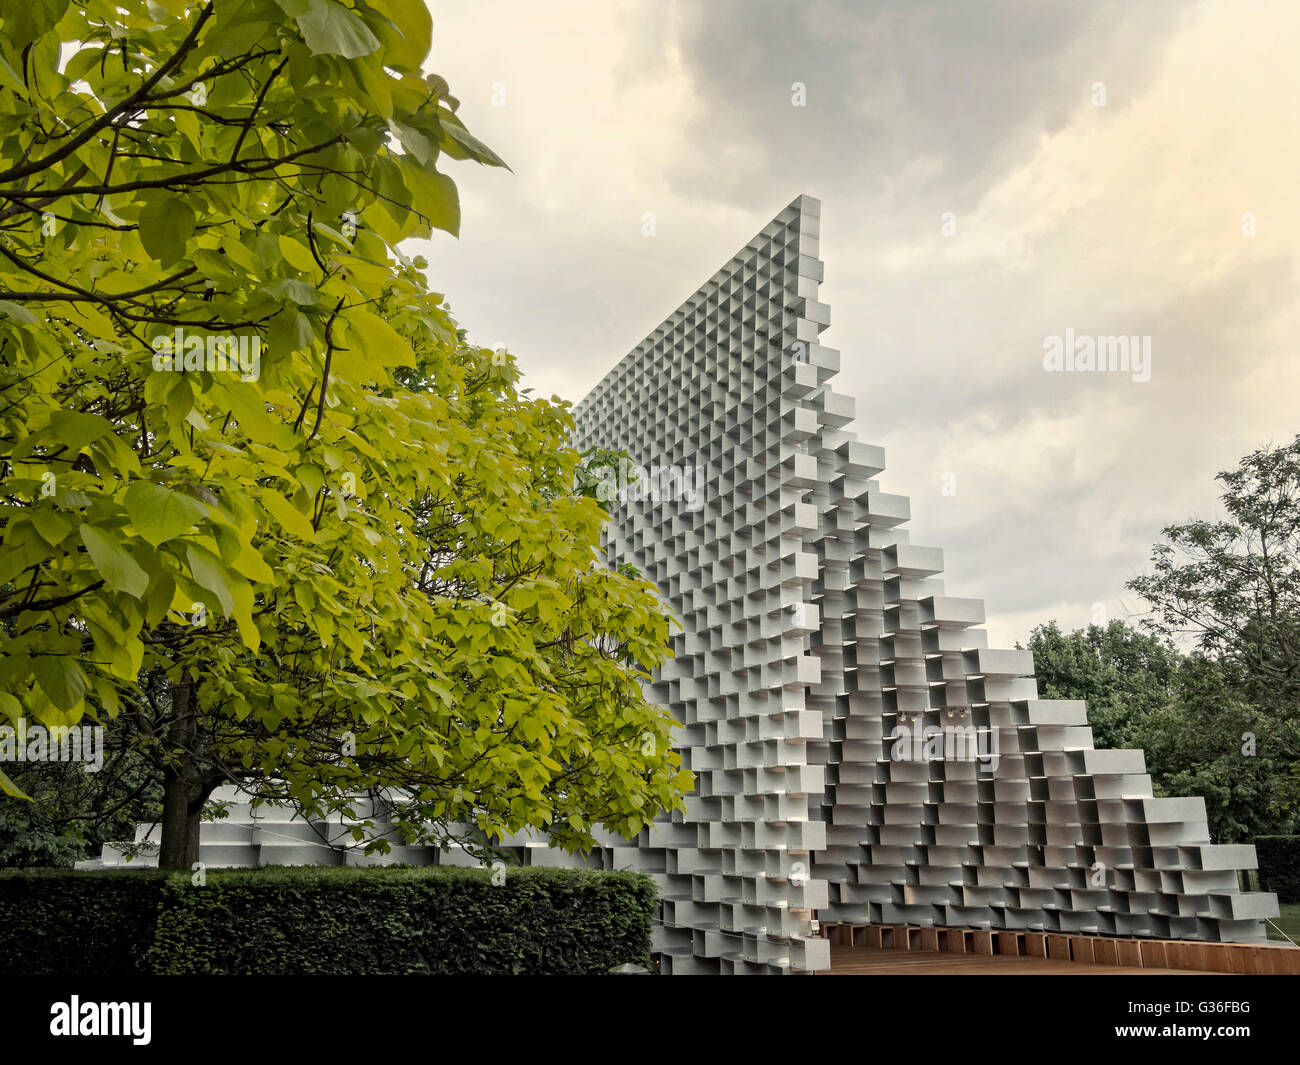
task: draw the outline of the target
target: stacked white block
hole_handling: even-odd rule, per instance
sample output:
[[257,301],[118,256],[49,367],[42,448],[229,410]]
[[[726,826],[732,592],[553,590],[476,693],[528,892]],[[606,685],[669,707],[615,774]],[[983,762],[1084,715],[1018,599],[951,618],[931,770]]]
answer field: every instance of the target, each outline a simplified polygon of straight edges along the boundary
[[[252,804],[251,796],[230,785],[217,788],[210,800],[221,807],[221,816],[201,824],[199,860],[209,868],[248,868],[295,865],[422,865],[461,864],[438,847],[405,844],[391,827],[385,806],[360,797],[355,804],[356,818],[305,819],[288,807],[270,803]],[[104,845],[100,858],[77,863],[77,868],[90,869],[125,866],[146,867],[157,866],[160,828],[159,824],[137,824],[133,847],[122,843]],[[366,856],[353,840],[352,826],[369,822],[368,835],[389,840],[389,853]]]
[[1211,845],[1202,800],[1154,798],[1141,751],[1094,750],[1083,702],[1038,700],[1030,652],[988,649],[981,601],[944,595],[941,551],[908,542],[909,500],[881,490],[884,452],[849,433],[854,402],[830,389],[840,354],[818,342],[830,309],[819,301],[818,202],[800,196],[621,362],[575,409],[577,445],[625,451],[639,469],[703,469],[703,503],[684,492],[631,490],[609,504],[608,556],[653,580],[684,627],[651,691],[680,721],[683,759],[698,781],[686,812],[644,834],[636,850],[605,851],[603,860],[655,873],[665,899],[658,941],[672,972],[765,972],[826,967],[825,947],[810,937],[812,919],[1053,930],[1214,940],[1264,940],[1263,917],[1277,913],[1273,896],[1239,892],[1236,870],[1255,867],[1253,847]]
[[823,742],[824,720],[835,699],[809,638],[822,627],[813,592],[818,580],[819,515],[810,495],[819,483],[818,458],[795,442],[819,438],[825,424],[838,424],[848,413],[820,387],[835,367],[815,339],[829,316],[815,298],[821,273],[815,227],[804,223],[813,202],[801,200],[774,221],[614,369],[576,409],[579,446],[623,450],[660,485],[690,483],[697,469],[702,476],[702,500],[685,491],[630,491],[612,504],[607,546],[611,559],[633,564],[657,585],[685,628],[674,640],[674,660],[657,676],[652,695],[671,708],[681,726],[681,751],[698,784],[685,817],[674,818],[644,840],[655,856],[641,868],[656,868],[665,903],[659,938],[665,969],[675,972],[766,972],[827,967],[827,943],[813,936],[813,913],[830,902],[826,882],[811,875],[815,854],[826,846],[826,825],[821,815],[826,765],[808,749]]

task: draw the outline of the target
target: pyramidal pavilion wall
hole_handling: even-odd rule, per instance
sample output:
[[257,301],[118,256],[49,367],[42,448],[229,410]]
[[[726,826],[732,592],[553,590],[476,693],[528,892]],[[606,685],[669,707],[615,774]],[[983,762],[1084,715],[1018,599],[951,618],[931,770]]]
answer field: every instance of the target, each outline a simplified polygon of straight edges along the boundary
[[1239,891],[1237,870],[1256,868],[1253,846],[1210,844],[1202,798],[1154,798],[1142,751],[1094,749],[1083,701],[1038,699],[1031,652],[987,648],[982,601],[944,595],[942,551],[908,542],[909,499],[880,490],[884,452],[850,433],[854,400],[831,389],[840,354],[818,342],[830,312],[820,301],[819,202],[801,195],[614,368],[575,409],[577,445],[622,450],[645,473],[611,502],[606,547],[611,562],[630,563],[656,584],[683,627],[648,693],[680,721],[680,750],[697,783],[685,814],[659,820],[631,849],[608,848],[603,861],[655,873],[664,898],[659,940],[665,971],[729,973],[828,968],[828,941],[814,937],[814,920],[1074,931],[1205,940],[1263,941],[1276,897]]
[[[523,832],[502,842],[522,864],[635,868],[655,877],[664,902],[654,938],[664,973],[769,973],[829,969],[829,941],[815,935],[814,921],[1021,929],[1219,941],[1264,941],[1264,917],[1277,915],[1275,895],[1239,892],[1237,870],[1256,868],[1254,847],[1210,844],[1203,799],[1154,797],[1141,750],[1095,750],[1083,701],[1038,700],[1031,652],[987,649],[981,601],[944,595],[941,551],[908,542],[909,500],[880,490],[884,453],[852,435],[853,401],[830,388],[840,356],[818,342],[830,309],[819,301],[819,203],[800,196],[613,369],[575,409],[577,445],[622,450],[646,476],[610,502],[605,546],[611,562],[631,563],[654,582],[681,623],[672,658],[656,675],[647,692],[679,720],[679,748],[697,783],[684,815],[662,816],[634,841],[597,831],[599,847],[583,860],[548,847],[545,837]],[[309,822],[227,787],[213,797],[230,803],[228,818],[202,826],[200,859],[211,867],[298,864],[480,864],[465,849],[396,844],[386,857],[348,850],[349,824]],[[123,845],[109,845],[85,867],[156,864],[156,846],[137,856]],[[136,842],[157,844],[158,826],[140,825]]]

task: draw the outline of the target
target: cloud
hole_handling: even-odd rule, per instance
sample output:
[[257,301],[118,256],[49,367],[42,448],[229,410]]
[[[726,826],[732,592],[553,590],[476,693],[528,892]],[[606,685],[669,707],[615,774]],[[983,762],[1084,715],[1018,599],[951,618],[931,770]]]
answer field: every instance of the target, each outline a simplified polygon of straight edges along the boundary
[[[1122,583],[1141,570],[1162,525],[1215,508],[1214,474],[1264,442],[1289,440],[1299,430],[1296,269],[1300,214],[1294,194],[1300,15],[1288,4],[808,3],[710,4],[435,4],[435,69],[449,78],[471,128],[509,160],[516,175],[456,167],[465,214],[462,242],[438,238],[427,248],[433,281],[477,340],[510,344],[537,390],[577,400],[797,192],[822,198],[823,297],[833,309],[825,341],[843,352],[837,389],[857,398],[859,436],[888,448],[884,488],[913,496],[913,541],[945,547],[949,591],[986,598],[991,642],[1008,647],[1037,621],[1087,624],[1094,603],[1137,607]],[[1143,385],[1116,374],[1045,374],[1043,339],[1065,333],[1150,336],[1153,376]],[[807,107],[791,106],[793,82],[805,83]],[[492,85],[506,85],[507,106],[491,106]],[[957,495],[942,495],[943,473],[956,474]],[[655,214],[655,236],[641,235],[644,212]],[[940,232],[943,212],[955,215],[955,236]],[[1105,85],[1105,107],[1093,106],[1096,82]]]

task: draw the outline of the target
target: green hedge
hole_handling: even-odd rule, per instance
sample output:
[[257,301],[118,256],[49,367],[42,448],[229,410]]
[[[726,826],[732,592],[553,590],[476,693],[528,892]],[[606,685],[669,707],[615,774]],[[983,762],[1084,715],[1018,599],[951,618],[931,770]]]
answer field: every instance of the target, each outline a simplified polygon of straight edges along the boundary
[[168,882],[168,875],[149,871],[123,871],[110,874],[78,873],[62,869],[0,870],[0,975],[122,976],[149,972],[148,956],[163,894]]
[[0,873],[0,920],[6,947],[0,951],[0,975],[104,975],[136,972],[165,974],[602,974],[623,963],[649,965],[650,925],[657,898],[651,879],[628,872],[532,868],[509,870],[500,886],[492,884],[490,871],[475,869],[273,867],[264,869],[210,871],[203,886],[193,886],[189,874],[48,871]]
[[1261,890],[1276,892],[1280,903],[1300,903],[1300,836],[1290,835],[1286,836],[1257,836],[1254,841],[1259,864],[1258,873]]

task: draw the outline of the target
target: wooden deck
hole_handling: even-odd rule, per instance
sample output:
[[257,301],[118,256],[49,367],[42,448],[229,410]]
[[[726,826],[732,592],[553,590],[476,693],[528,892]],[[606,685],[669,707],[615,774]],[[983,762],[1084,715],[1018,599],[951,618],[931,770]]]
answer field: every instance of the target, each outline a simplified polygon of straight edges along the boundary
[[1202,975],[1203,971],[1127,967],[1091,964],[1043,958],[957,954],[925,951],[877,950],[831,944],[831,970],[821,975],[1011,975],[1037,976],[1042,975]]
[[1077,973],[1088,975],[1152,972],[1157,973],[1180,972],[1198,974],[1300,974],[1300,947],[1287,945],[1166,940],[1038,930],[1021,930],[828,922],[819,927],[831,947],[832,970],[853,973],[985,972],[990,974]]

